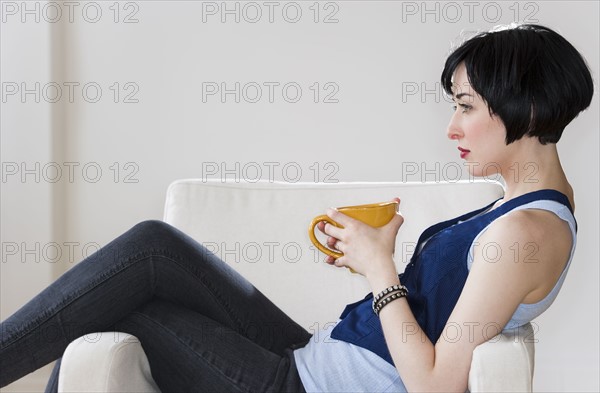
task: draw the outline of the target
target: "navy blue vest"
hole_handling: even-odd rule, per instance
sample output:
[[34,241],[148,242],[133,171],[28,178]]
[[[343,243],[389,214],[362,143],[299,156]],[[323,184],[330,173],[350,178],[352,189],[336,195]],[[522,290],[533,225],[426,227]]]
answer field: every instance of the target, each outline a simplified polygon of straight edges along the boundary
[[[469,219],[485,211],[495,204],[499,199],[482,208],[453,219],[431,226],[422,233],[410,262],[399,276],[400,282],[408,288],[407,300],[416,320],[431,342],[435,344],[440,336],[451,313],[457,302],[468,275],[467,260],[471,244],[477,235],[494,220],[518,206],[537,200],[553,200],[565,205],[573,212],[567,196],[555,190],[545,189],[521,195],[506,202],[494,209],[470,220]],[[372,310],[372,292],[360,300],[346,306],[340,317],[342,319],[332,331],[331,338],[351,343],[371,351],[394,365],[392,358],[387,347],[379,317]],[[429,239],[421,249],[422,242]]]

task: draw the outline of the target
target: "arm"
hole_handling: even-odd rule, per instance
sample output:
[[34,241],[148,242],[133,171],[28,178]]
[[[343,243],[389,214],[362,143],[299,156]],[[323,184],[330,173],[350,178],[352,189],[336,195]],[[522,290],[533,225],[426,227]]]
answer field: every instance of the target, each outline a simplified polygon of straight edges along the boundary
[[[548,212],[532,211],[516,211],[497,220],[482,234],[475,249],[474,262],[460,297],[447,323],[443,334],[434,346],[417,324],[406,299],[395,300],[381,311],[380,318],[388,347],[402,379],[409,391],[465,391],[474,347],[497,335],[508,321],[518,306],[528,294],[532,292],[554,266],[564,265],[570,244],[564,243],[565,232],[557,229],[569,229],[559,224],[560,220]],[[341,240],[345,255],[335,262],[336,266],[348,265],[366,276],[374,294],[391,285],[399,283],[391,255],[384,256],[380,253],[374,252],[376,258],[360,264],[361,257],[353,259],[345,250],[353,250],[349,243],[359,239],[350,233],[342,234],[340,230],[336,235],[346,237],[346,241]],[[524,259],[531,256],[524,252],[514,253],[515,242],[520,248],[529,243],[540,245],[534,258],[545,263],[525,263]],[[493,262],[483,253],[486,249],[483,245],[493,242],[496,249],[503,251],[499,257],[494,256]],[[361,224],[348,222],[343,226],[348,229]],[[365,240],[361,247],[374,247]],[[367,239],[372,235],[361,233]],[[367,228],[362,228],[356,232],[364,232]],[[386,234],[384,229],[380,235]]]

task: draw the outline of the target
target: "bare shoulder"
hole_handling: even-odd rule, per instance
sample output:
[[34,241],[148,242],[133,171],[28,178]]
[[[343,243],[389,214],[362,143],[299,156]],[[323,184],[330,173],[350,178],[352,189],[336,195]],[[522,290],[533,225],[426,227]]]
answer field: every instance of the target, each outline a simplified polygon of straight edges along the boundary
[[541,209],[523,209],[506,214],[493,222],[481,238],[483,242],[491,242],[502,245],[501,252],[509,252],[512,260],[517,265],[517,269],[527,276],[531,290],[524,298],[523,303],[534,303],[543,299],[552,289],[569,259],[572,243],[572,237],[569,224],[552,212]]
[[496,220],[490,225],[490,229],[494,229],[499,234],[509,235],[515,231],[520,235],[540,241],[557,240],[564,238],[570,239],[571,235],[568,223],[549,210],[531,208],[510,212]]

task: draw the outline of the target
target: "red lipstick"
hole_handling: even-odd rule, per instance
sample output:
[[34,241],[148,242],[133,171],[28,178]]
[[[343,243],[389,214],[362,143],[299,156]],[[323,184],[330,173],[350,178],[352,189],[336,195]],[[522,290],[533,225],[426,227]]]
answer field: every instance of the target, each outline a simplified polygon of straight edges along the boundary
[[461,158],[465,158],[466,156],[470,151],[470,150],[459,147],[458,146],[458,150],[460,151],[460,156]]

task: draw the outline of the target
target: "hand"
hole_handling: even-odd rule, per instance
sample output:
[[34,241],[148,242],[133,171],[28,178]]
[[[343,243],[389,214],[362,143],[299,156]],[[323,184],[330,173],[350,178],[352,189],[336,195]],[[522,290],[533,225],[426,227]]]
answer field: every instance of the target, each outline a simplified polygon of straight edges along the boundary
[[[326,244],[329,248],[337,250],[345,254],[338,258],[327,256],[324,262],[340,267],[349,267],[366,277],[371,273],[390,268],[389,263],[393,264],[392,256],[394,252],[396,238],[398,231],[404,220],[401,214],[397,213],[388,224],[382,227],[374,228],[358,220],[352,218],[334,209],[328,209],[327,214],[331,219],[340,224],[344,228],[339,228],[328,223],[320,222],[317,226],[319,230],[328,236]],[[393,199],[400,204],[400,198]]]

